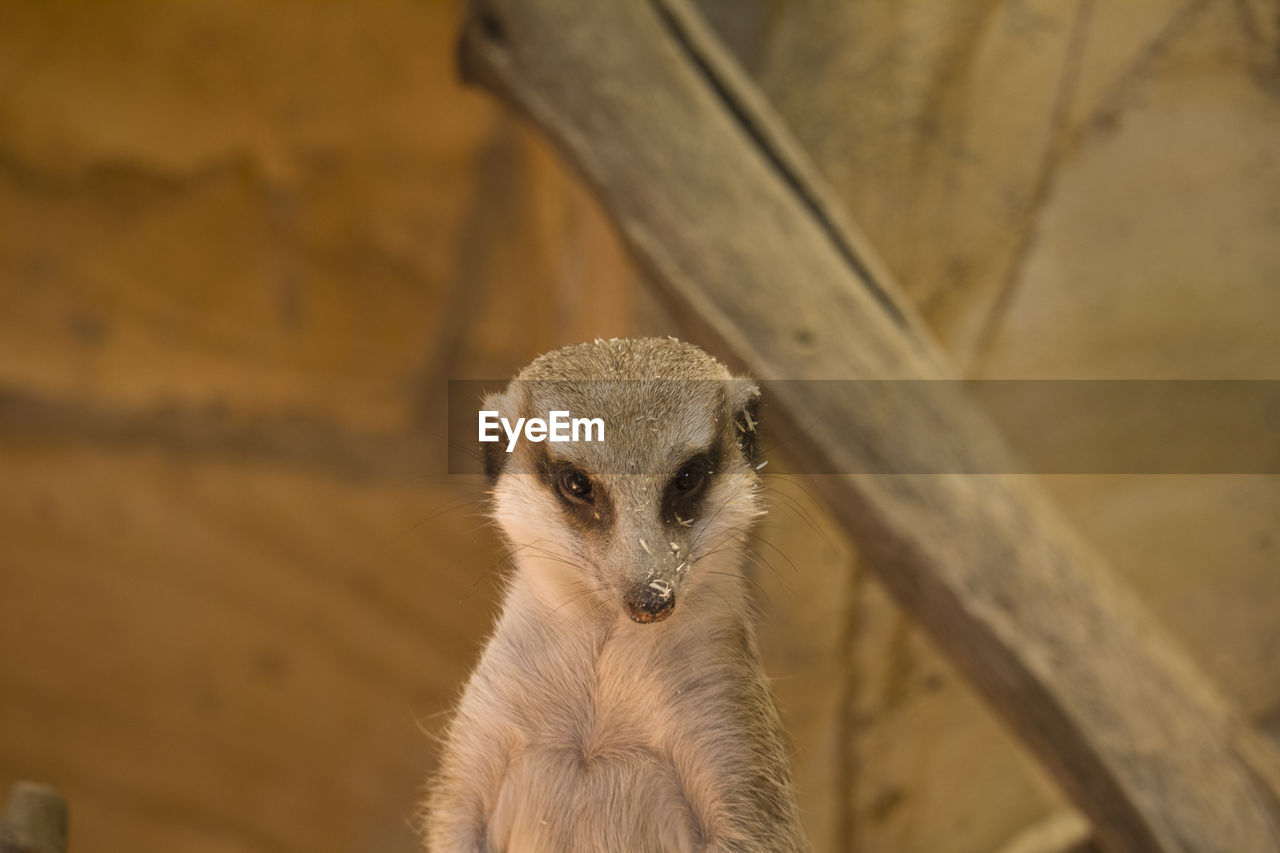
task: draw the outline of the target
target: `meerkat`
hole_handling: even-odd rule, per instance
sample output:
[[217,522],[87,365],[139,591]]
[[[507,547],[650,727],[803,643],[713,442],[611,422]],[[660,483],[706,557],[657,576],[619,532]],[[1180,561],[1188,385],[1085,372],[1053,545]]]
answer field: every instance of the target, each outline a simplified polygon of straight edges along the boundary
[[510,547],[514,565],[496,625],[447,731],[441,764],[427,801],[424,836],[433,853],[642,853],[712,851],[739,853],[808,851],[792,786],[783,729],[758,652],[744,566],[747,532],[763,512],[756,458],[757,389],[695,346],[670,339],[627,339],[566,347],[537,358],[503,391],[486,399],[484,407],[516,418],[563,410],[603,417],[608,431],[600,443],[522,443],[509,452],[499,444],[484,445],[485,469],[492,487],[492,514]]

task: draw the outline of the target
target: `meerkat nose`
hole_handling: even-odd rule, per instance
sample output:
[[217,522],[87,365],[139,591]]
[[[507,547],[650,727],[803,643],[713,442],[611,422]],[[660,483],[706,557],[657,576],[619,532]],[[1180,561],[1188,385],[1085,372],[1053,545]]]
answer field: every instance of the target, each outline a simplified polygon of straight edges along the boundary
[[637,586],[624,595],[624,604],[631,619],[638,623],[646,624],[664,620],[671,614],[675,605],[675,590],[667,580],[655,579]]

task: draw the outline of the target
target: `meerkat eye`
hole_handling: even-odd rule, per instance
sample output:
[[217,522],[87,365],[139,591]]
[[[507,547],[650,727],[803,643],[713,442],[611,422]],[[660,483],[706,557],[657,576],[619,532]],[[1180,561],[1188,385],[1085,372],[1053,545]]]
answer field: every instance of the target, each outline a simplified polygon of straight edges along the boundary
[[582,472],[573,468],[566,468],[557,477],[556,482],[557,488],[563,498],[570,500],[585,501],[592,501],[592,483],[590,478]]
[[703,458],[699,457],[685,464],[675,476],[672,481],[672,487],[679,493],[688,494],[694,492],[702,486],[709,474],[707,461]]

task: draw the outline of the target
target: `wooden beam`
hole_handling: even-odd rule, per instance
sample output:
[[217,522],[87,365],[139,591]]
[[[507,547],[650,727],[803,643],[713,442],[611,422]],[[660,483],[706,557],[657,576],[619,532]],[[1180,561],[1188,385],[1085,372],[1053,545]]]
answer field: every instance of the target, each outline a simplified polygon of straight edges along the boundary
[[791,447],[816,470],[870,473],[815,478],[815,484],[899,602],[915,615],[1048,766],[1093,825],[1100,845],[1111,851],[1280,851],[1280,807],[1263,774],[1237,749],[1243,723],[1062,518],[1031,478],[989,472],[1017,470],[996,429],[951,385],[914,381],[851,383],[837,395],[798,378],[937,380],[953,375],[938,348],[881,263],[838,208],[780,121],[683,0],[485,0],[472,5],[459,48],[462,72],[520,109],[550,136],[592,185],[640,262],[697,338],[762,378],[775,411],[798,428]]

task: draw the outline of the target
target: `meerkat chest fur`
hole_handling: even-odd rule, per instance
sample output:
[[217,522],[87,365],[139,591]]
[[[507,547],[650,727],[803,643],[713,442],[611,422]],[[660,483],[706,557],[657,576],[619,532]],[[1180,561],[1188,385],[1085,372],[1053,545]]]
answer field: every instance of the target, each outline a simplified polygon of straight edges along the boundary
[[550,607],[546,589],[528,588],[546,582],[514,577],[500,622],[476,675],[485,679],[479,693],[511,715],[507,723],[527,741],[544,748],[578,750],[587,763],[629,749],[671,750],[684,726],[682,718],[702,717],[703,725],[714,725],[717,697],[734,694],[733,682],[754,675],[759,667],[745,597],[729,575],[722,575],[681,605],[681,617],[653,625],[633,625],[627,617],[584,596]]
[[492,483],[493,514],[511,549],[514,564],[501,614],[451,725],[427,813],[427,845],[436,851],[807,851],[789,778],[785,740],[757,651],[742,562],[751,525],[762,512],[755,463],[756,389],[695,347],[668,339],[612,340],[555,351],[529,365],[503,392],[485,400],[485,408],[515,419],[562,409],[604,419],[607,440],[589,445],[486,447],[486,471]]

